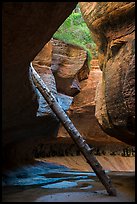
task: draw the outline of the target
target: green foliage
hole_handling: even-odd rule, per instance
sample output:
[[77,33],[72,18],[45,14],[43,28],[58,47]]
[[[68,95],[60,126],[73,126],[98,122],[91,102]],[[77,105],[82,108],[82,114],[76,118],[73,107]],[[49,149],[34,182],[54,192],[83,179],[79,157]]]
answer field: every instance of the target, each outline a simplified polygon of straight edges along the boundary
[[86,50],[87,50],[88,54],[88,60],[90,63],[91,58],[92,58],[91,54],[91,50],[94,49],[95,49],[96,46],[94,42],[91,37],[91,34],[89,29],[84,21],[84,20],[80,11],[77,6],[76,12],[75,9],[72,13],[64,22],[59,28],[53,36],[53,38],[59,39],[67,43],[68,43],[80,46]]

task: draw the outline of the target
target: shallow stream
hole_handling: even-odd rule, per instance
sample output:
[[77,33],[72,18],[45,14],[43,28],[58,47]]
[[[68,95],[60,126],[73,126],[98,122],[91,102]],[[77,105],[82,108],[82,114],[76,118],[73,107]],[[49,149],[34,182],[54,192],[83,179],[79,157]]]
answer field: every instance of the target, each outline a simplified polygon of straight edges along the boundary
[[134,189],[134,180],[135,176],[133,172],[106,172],[110,176],[117,191],[117,196],[112,197],[108,195],[104,187],[97,177],[94,172],[89,172],[73,170],[62,165],[58,165],[53,163],[37,161],[35,165],[29,165],[21,167],[13,171],[9,171],[4,174],[2,180],[2,202],[69,202],[85,202],[104,201],[108,202],[111,200],[124,202],[123,201],[133,202],[135,200]]

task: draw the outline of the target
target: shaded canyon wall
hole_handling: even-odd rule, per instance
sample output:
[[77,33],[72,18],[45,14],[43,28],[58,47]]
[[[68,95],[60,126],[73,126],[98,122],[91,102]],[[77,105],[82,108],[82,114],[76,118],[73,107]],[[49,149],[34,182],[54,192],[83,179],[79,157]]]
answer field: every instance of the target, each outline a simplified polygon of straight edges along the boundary
[[[36,136],[37,137],[42,136],[50,138],[55,134],[57,128],[58,122],[54,121],[51,126],[50,120],[46,118],[38,119],[36,116],[38,106],[38,102],[31,85],[29,78],[29,65],[45,44],[47,43],[58,28],[70,14],[78,2],[56,2],[52,3],[46,2],[4,2],[2,9],[2,122],[3,134],[2,138],[3,152],[3,163],[7,163],[14,162],[13,157],[9,158],[11,154],[15,155],[21,159],[21,155],[27,148],[23,143],[26,139],[28,146],[28,151]],[[16,147],[21,150],[16,154]],[[24,156],[29,160],[29,155]]]

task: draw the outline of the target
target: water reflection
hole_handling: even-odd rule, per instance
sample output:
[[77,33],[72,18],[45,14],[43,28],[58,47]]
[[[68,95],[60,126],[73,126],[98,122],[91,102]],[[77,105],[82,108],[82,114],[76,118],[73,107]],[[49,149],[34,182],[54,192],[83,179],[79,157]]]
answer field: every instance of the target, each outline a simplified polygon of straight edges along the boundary
[[128,172],[120,172],[122,173],[116,172],[108,172],[111,174],[111,178],[117,190],[118,194],[116,197],[108,196],[108,194],[94,172],[88,172],[72,170],[64,166],[51,163],[47,162],[43,162],[37,161],[35,165],[24,166],[13,171],[9,171],[4,174],[2,178],[2,202],[64,202],[95,202],[100,202],[100,200],[108,202],[133,202],[135,197],[134,182],[134,173]]
[[96,177],[95,173],[91,172],[89,172],[73,171],[66,167],[61,165],[58,165],[46,162],[36,162],[36,164],[34,165],[24,166],[13,171],[9,171],[5,173],[2,179],[2,185],[5,186],[30,186],[35,185],[40,186],[43,188],[67,188],[75,186],[76,187],[77,186],[79,182],[90,182],[95,181],[92,179],[88,177]]

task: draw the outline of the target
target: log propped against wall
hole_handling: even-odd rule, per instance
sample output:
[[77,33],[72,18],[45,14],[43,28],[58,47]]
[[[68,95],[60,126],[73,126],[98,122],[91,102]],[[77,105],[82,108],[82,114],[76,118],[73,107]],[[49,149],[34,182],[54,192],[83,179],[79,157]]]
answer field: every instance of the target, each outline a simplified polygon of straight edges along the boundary
[[71,121],[68,116],[63,109],[62,109],[57,100],[48,88],[44,82],[35,70],[32,65],[32,63],[31,62],[30,67],[31,71],[32,79],[35,85],[43,96],[49,105],[50,107],[59,119],[65,128],[76,144],[94,171],[102,183],[105,187],[109,195],[115,196],[116,195],[116,191],[114,187],[112,185],[110,178],[106,174],[102,167],[95,157],[92,152],[92,150],[80,134]]

